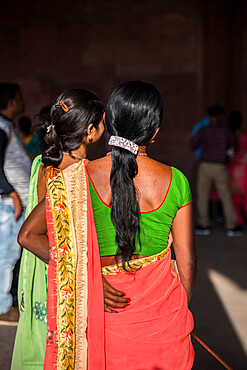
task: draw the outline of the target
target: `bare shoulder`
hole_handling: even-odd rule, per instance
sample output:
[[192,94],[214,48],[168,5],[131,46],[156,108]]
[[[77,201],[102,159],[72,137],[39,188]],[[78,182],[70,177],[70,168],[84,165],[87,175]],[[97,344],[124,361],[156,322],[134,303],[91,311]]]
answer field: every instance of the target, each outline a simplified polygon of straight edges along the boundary
[[92,172],[96,172],[100,169],[104,168],[107,164],[111,164],[111,157],[109,156],[105,156],[100,158],[99,158],[88,162],[87,167],[88,171]]
[[109,181],[110,177],[111,165],[111,158],[110,156],[106,156],[101,158],[88,162],[87,169],[90,176],[95,183],[95,184],[104,182],[104,184]]
[[163,182],[168,180],[169,181],[171,177],[171,167],[167,165],[155,160],[148,157],[144,158],[142,159],[144,160],[138,162],[139,173],[140,177],[148,177],[157,183],[158,182]]
[[139,194],[140,204],[141,211],[149,211],[158,207],[162,202],[169,188],[172,176],[171,175],[171,168],[163,163],[159,162],[148,157],[143,157],[145,158],[140,158],[138,165],[138,174],[134,181]]
[[168,165],[158,161],[151,158],[146,158],[148,159],[151,166],[150,166],[149,170],[152,171],[152,168],[154,172],[158,171],[160,175],[166,175],[170,174],[171,170],[171,167]]

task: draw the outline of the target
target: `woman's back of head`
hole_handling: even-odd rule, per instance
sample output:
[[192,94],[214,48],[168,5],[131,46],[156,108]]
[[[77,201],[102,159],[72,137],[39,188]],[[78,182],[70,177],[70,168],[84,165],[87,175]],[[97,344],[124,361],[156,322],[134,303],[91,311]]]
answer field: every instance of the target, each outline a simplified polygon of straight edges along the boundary
[[[162,119],[163,109],[163,102],[160,94],[156,88],[152,85],[141,81],[131,81],[123,84],[114,89],[107,103],[105,120],[108,131],[113,136],[118,136],[129,140],[138,145],[146,145],[150,142],[157,132]],[[116,258],[121,257],[125,268],[135,251],[136,238],[138,238],[140,243],[140,230],[139,213],[140,209],[135,187],[133,180],[138,172],[138,168],[135,154],[121,147],[112,146],[112,164],[110,180],[111,185],[112,201],[111,219],[116,230],[116,241],[118,248]]]
[[42,148],[42,159],[45,166],[49,166],[58,167],[62,161],[63,155],[63,151],[70,153],[73,150],[79,148],[87,131],[88,125],[93,124],[96,128],[102,119],[104,108],[102,103],[97,96],[88,90],[80,89],[70,89],[59,95],[51,109],[50,114],[46,114],[41,117],[41,122],[40,127],[43,133]]
[[138,144],[140,144],[150,140],[154,135],[161,123],[163,111],[163,102],[160,94],[156,88],[151,84],[140,81],[130,81],[121,85],[114,89],[108,101],[106,109],[106,125],[110,134],[120,136],[128,139]]

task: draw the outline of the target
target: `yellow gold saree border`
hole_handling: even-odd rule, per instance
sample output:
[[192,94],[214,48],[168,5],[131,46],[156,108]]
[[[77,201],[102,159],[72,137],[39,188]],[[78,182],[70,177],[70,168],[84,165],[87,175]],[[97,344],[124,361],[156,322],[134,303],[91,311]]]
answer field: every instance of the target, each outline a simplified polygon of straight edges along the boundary
[[64,178],[61,171],[54,173],[52,171],[47,180],[47,188],[53,219],[57,256],[57,326],[58,342],[57,369],[74,369],[75,329],[75,252],[73,234],[68,203],[67,193]]
[[76,270],[76,321],[75,332],[76,338],[75,357],[74,370],[87,370],[87,340],[86,336],[87,322],[87,298],[88,294],[87,289],[88,284],[87,283],[87,186],[85,174],[84,160],[68,167],[67,169],[63,171],[68,192],[68,196],[71,214],[73,219],[74,231],[74,235],[77,253]]
[[[131,260],[130,263],[130,267],[133,268],[128,271],[132,272],[141,268],[147,266],[160,260],[166,256],[170,249],[170,243],[163,251],[157,254],[151,256],[138,259]],[[122,264],[113,264],[115,265],[110,265],[102,267],[102,274],[105,275],[116,275],[126,273],[126,272],[123,268]]]

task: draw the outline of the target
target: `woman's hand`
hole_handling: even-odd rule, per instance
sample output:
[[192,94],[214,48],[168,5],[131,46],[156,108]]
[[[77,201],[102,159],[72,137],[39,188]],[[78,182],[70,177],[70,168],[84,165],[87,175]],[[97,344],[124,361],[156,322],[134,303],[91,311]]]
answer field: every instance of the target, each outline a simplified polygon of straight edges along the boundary
[[19,196],[15,190],[14,192],[13,192],[9,194],[12,199],[13,199],[13,203],[15,211],[15,220],[18,221],[18,220],[22,214],[23,210],[23,207],[20,199]]
[[122,292],[112,287],[107,281],[103,275],[102,277],[103,281],[104,297],[104,311],[107,312],[112,313],[116,313],[118,312],[112,309],[113,308],[120,309],[122,308],[126,308],[129,304],[130,306],[130,298],[125,297],[125,293]]

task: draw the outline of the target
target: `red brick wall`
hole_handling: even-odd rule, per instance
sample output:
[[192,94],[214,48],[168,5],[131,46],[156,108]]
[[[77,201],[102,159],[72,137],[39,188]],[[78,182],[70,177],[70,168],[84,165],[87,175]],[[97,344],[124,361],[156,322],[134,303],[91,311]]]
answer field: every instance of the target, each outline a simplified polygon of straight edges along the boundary
[[[0,81],[17,81],[21,86],[26,103],[26,113],[32,116],[45,105],[50,104],[55,96],[65,89],[72,87],[84,87],[93,90],[105,101],[113,87],[122,82],[133,79],[141,79],[155,84],[163,95],[165,107],[164,122],[156,144],[152,146],[151,153],[161,160],[180,167],[188,174],[193,170],[193,155],[188,148],[188,141],[192,127],[203,114],[207,105],[217,101],[226,105],[230,109],[244,109],[244,98],[246,94],[246,82],[247,56],[242,50],[246,35],[243,18],[247,8],[241,0],[235,6],[233,1],[215,0],[172,0],[137,1],[123,0],[44,1],[38,2],[25,0],[19,1],[13,0],[2,5],[0,31],[1,38]],[[231,48],[234,44],[235,53],[238,58],[231,55]],[[237,81],[241,82],[240,88]]]

